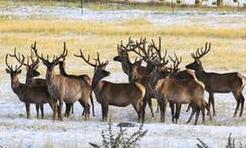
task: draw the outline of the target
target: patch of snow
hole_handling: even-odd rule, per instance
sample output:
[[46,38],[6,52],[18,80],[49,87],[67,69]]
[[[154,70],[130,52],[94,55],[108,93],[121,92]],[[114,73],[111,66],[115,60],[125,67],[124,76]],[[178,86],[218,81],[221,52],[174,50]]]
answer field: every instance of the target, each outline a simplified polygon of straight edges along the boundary
[[34,16],[38,18],[47,17],[49,18],[60,19],[78,20],[85,21],[90,20],[102,22],[109,21],[116,21],[127,20],[131,19],[144,18],[156,25],[161,25],[168,26],[184,24],[191,25],[203,25],[215,27],[245,27],[246,17],[246,12],[236,13],[228,13],[212,12],[208,12],[190,11],[178,11],[173,14],[171,13],[162,13],[154,11],[134,10],[111,10],[95,11],[87,9],[86,8],[83,10],[84,14],[82,16],[80,8],[70,7],[63,7],[41,6],[21,6],[19,7],[0,7],[0,16],[13,17],[19,17],[25,19],[27,19]]

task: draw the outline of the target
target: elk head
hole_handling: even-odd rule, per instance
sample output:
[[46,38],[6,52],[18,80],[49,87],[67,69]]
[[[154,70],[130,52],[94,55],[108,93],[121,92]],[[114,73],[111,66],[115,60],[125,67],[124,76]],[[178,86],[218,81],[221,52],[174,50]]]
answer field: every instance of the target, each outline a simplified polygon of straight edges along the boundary
[[195,54],[193,52],[191,55],[194,60],[194,62],[187,65],[186,66],[187,69],[191,69],[197,71],[203,70],[203,67],[201,62],[200,59],[201,58],[209,52],[211,48],[211,43],[206,42],[205,44],[205,48],[204,51],[202,47],[197,49],[197,50]]
[[97,53],[97,57],[95,60],[94,58],[95,62],[95,63],[90,62],[90,58],[89,54],[87,58],[85,58],[82,52],[82,50],[80,50],[80,54],[78,55],[74,54],[76,55],[73,56],[78,57],[82,59],[89,65],[93,67],[94,67],[94,73],[92,83],[92,88],[95,88],[98,82],[105,77],[109,76],[110,74],[110,72],[105,70],[107,65],[109,64],[109,61],[103,62],[100,61],[100,57],[98,51]]
[[[21,68],[23,64],[17,65],[15,65],[15,70],[11,64],[11,67],[8,63],[8,58],[9,54],[6,54],[5,59],[5,63],[7,67],[6,70],[7,73],[10,74],[11,78],[11,81],[14,82],[18,80],[18,76],[21,72],[21,69],[19,68]],[[24,62],[24,58],[23,61],[21,62]]]
[[31,47],[38,58],[41,59],[41,60],[45,66],[46,66],[48,71],[53,71],[54,67],[59,64],[59,61],[67,56],[68,51],[66,47],[66,43],[64,41],[64,46],[62,54],[59,56],[58,57],[54,55],[53,58],[53,59],[50,63],[49,59],[49,55],[46,56],[48,57],[44,58],[43,54],[41,54],[41,57],[38,53],[36,46],[36,41]]
[[[31,50],[31,56],[27,56],[26,58],[23,54],[18,53],[18,55],[17,57],[16,49],[14,49],[14,53],[15,54],[11,55],[10,56],[15,58],[18,62],[26,67],[27,72],[26,77],[29,78],[37,77],[41,74],[37,71],[39,64],[39,59],[37,58],[35,59],[33,55],[33,53]],[[27,60],[25,63],[25,59]]]
[[121,43],[117,45],[117,48],[118,56],[114,57],[114,61],[123,62],[129,62],[130,60],[129,61],[129,56],[128,52],[132,47],[133,49],[134,44],[133,39],[132,41],[131,37],[129,37],[128,42],[125,46],[123,43],[123,41],[121,41]]

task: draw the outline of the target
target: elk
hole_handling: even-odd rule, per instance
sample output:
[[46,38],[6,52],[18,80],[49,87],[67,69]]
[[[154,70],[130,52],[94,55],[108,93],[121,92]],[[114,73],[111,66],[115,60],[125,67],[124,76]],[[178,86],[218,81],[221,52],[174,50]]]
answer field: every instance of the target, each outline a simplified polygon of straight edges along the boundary
[[241,74],[237,72],[227,73],[222,73],[206,72],[203,67],[202,63],[200,59],[204,56],[210,51],[211,47],[211,43],[205,42],[205,47],[204,51],[202,47],[197,49],[196,53],[192,53],[191,55],[194,60],[194,62],[187,65],[186,66],[187,69],[190,69],[195,71],[195,76],[196,74],[197,79],[204,83],[205,87],[205,89],[209,94],[209,108],[212,104],[213,112],[214,117],[216,115],[215,111],[214,102],[214,93],[227,93],[232,92],[237,102],[234,114],[234,118],[236,116],[239,109],[240,103],[241,105],[241,109],[239,115],[241,117],[243,112],[244,104],[245,99],[242,93],[243,89],[246,84],[246,77]]
[[[205,120],[205,109],[209,110],[207,102],[204,99],[204,89],[203,85],[195,80],[191,79],[178,79],[174,77],[170,76],[169,77],[170,72],[169,68],[157,67],[155,69],[151,74],[151,78],[149,86],[149,88],[153,93],[158,100],[158,101],[160,105],[161,114],[160,118],[161,122],[165,122],[165,114],[166,106],[168,102],[172,104],[189,104],[192,108],[192,112],[188,121],[186,122],[188,123],[190,122],[196,112],[195,126],[197,123],[198,118],[201,110],[202,112],[202,118],[204,122]],[[172,72],[172,70],[174,69],[170,68]],[[210,116],[210,111],[209,114]]]
[[[65,70],[65,64],[66,66],[65,59],[64,57],[63,59],[59,61],[59,66],[60,74],[67,77],[82,80],[80,81],[84,81],[81,83],[88,83],[86,84],[91,85],[91,79],[87,74],[79,75],[75,75],[67,74]],[[92,96],[92,94],[90,94],[90,98],[92,107],[92,112],[93,116],[95,116],[94,109],[94,104]],[[72,107],[72,114],[73,112],[73,105]],[[82,115],[84,115],[84,110],[83,113]],[[66,44],[63,45],[66,46]],[[65,46],[64,48],[66,48]]]
[[43,117],[44,119],[43,104],[50,102],[51,99],[49,94],[47,90],[47,86],[45,85],[36,85],[39,83],[29,83],[29,79],[33,79],[30,77],[35,77],[39,75],[39,73],[34,69],[32,68],[36,67],[36,63],[32,63],[31,65],[27,65],[32,69],[28,69],[27,75],[28,77],[26,78],[28,83],[27,83],[25,84],[20,82],[19,79],[18,75],[21,73],[21,69],[20,68],[25,64],[26,66],[26,63],[24,63],[25,59],[25,58],[22,54],[22,59],[20,59],[21,57],[19,56],[18,60],[20,64],[19,67],[17,64],[13,70],[13,66],[8,64],[8,56],[17,56],[15,55],[11,55],[7,54],[5,58],[5,62],[7,67],[6,70],[7,73],[10,74],[11,78],[11,85],[13,92],[17,95],[20,100],[21,101],[25,103],[26,111],[27,118],[30,118],[30,104],[36,104],[37,117],[39,118],[39,107],[40,107],[42,119]]
[[107,81],[101,80],[104,78],[110,75],[110,72],[105,70],[109,62],[108,61],[104,62],[101,62],[100,59],[99,53],[97,53],[97,58],[95,59],[95,63],[90,62],[90,57],[88,54],[88,58],[85,58],[81,50],[80,51],[80,55],[74,55],[84,60],[88,65],[94,67],[94,72],[92,82],[92,90],[94,91],[97,101],[101,104],[102,112],[102,120],[107,122],[108,118],[108,109],[109,105],[111,105],[121,107],[125,107],[131,104],[134,108],[138,115],[138,119],[139,123],[140,121],[144,122],[143,115],[143,113],[142,102],[145,95],[145,87],[139,83],[135,82],[125,83],[114,83]]
[[[170,66],[171,66],[170,70],[169,68],[166,68],[167,71],[165,72],[169,72],[168,76],[176,79],[183,80],[195,80],[202,85],[204,85],[199,81],[198,81],[195,75],[195,73],[190,70],[181,70],[180,71],[179,66],[182,61],[182,57],[178,58],[176,54],[174,52],[174,57],[173,59],[170,55],[169,58],[172,63]],[[181,108],[181,104],[176,104],[169,103],[171,108],[172,116],[172,121],[177,123],[177,122],[179,118]],[[190,107],[190,103],[186,111],[188,111],[191,106]],[[175,111],[175,107],[176,107],[176,111]],[[175,106],[173,105],[177,105]],[[175,113],[174,115],[174,111]]]
[[[137,47],[134,42],[130,37],[128,40],[128,43],[125,45],[123,45],[123,41],[121,41],[121,44],[118,44],[117,47],[118,56],[114,57],[114,61],[117,61],[121,63],[122,69],[124,73],[128,75],[129,81],[131,81],[132,77],[132,72],[131,65],[133,64],[130,60],[128,52],[130,51],[134,51],[135,47],[136,49]],[[142,66],[141,65],[141,60],[137,61],[136,58],[134,64],[135,64],[142,75],[148,75],[149,73],[146,67]],[[141,38],[140,40],[141,44],[143,41]]]
[[[133,68],[132,66],[132,81],[135,81],[140,83],[146,87],[146,95],[144,99],[143,107],[145,110],[146,104],[146,102],[151,102],[151,98],[155,98],[151,91],[149,91],[148,86],[150,79],[150,74],[153,70],[157,61],[163,66],[165,66],[168,62],[168,60],[166,60],[167,52],[167,50],[165,50],[164,56],[162,55],[161,46],[161,38],[159,38],[159,45],[157,48],[154,40],[149,44],[147,46],[147,42],[146,39],[142,39],[141,37],[140,41],[136,41],[135,45],[132,45],[132,49],[131,47],[128,51],[131,51],[137,54],[138,55],[147,63],[146,68],[147,73],[144,73],[140,71],[138,67],[134,66]],[[151,110],[152,114],[154,117],[153,110]],[[148,49],[145,48],[148,47]]]
[[[133,81],[141,79],[142,81],[143,77],[147,77],[149,74],[150,73],[148,68],[146,67],[141,66],[142,60],[136,60],[136,58],[134,63],[133,64],[130,60],[128,52],[132,51],[137,53],[136,48],[139,48],[143,43],[145,47],[146,41],[146,39],[140,39],[140,42],[136,41],[136,43],[130,38],[129,37],[128,42],[126,45],[123,45],[123,41],[120,42],[122,43],[117,45],[118,56],[114,57],[114,61],[116,61],[120,62],[122,66],[123,72],[127,74],[130,82]],[[147,99],[148,104],[152,115],[153,118],[154,116],[154,111],[153,113],[152,103],[151,99]]]
[[[89,84],[84,82],[84,83],[78,79],[71,78],[60,75],[56,75],[54,72],[54,67],[58,65],[61,59],[66,57],[68,52],[65,45],[62,53],[59,57],[54,56],[52,61],[50,63],[49,58],[48,54],[46,59],[43,57],[43,53],[40,57],[36,48],[36,41],[32,47],[32,48],[36,55],[43,63],[46,67],[46,82],[48,87],[48,91],[51,96],[53,100],[54,111],[53,116],[54,121],[56,118],[57,106],[58,108],[58,118],[59,120],[63,120],[61,113],[62,111],[63,102],[65,102],[66,106],[65,116],[69,117],[70,111],[70,109],[72,105],[75,101],[79,101],[85,111],[85,120],[89,119],[90,109],[90,105],[89,103],[91,91]],[[58,100],[58,106],[56,105]]]

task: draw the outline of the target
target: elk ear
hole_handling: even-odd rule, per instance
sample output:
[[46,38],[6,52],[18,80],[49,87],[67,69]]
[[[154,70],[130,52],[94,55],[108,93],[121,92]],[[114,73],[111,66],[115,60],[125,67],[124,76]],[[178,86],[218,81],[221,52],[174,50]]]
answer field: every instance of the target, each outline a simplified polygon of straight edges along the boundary
[[12,73],[11,72],[10,70],[6,68],[6,72],[8,73]]

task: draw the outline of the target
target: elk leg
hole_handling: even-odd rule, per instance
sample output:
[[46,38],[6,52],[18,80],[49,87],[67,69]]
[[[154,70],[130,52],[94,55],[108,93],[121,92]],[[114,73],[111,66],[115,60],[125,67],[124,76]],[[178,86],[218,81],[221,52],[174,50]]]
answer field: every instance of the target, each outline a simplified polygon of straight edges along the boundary
[[40,107],[42,119],[44,119],[44,115],[43,104],[40,104]]
[[62,111],[63,103],[62,99],[59,99],[59,103],[58,112],[58,117],[61,122],[63,120],[62,115]]
[[106,122],[107,122],[108,118],[107,120],[108,109],[108,105],[107,104],[103,104],[102,102],[101,108],[102,106],[102,111],[103,121]]
[[160,109],[160,106],[158,102],[157,105],[156,113],[159,113]]
[[205,121],[205,108],[202,108],[202,120],[204,124]]
[[192,112],[187,122],[185,123],[190,123],[190,122],[192,119],[195,113],[195,109],[193,108],[192,107]]
[[84,106],[86,107],[85,110],[85,120],[88,120],[89,119],[90,111],[90,104],[88,103]]
[[[214,93],[211,93],[210,91],[209,96],[209,100],[212,105],[213,112],[213,116],[216,116],[214,102]],[[210,105],[209,104],[209,106],[210,106]]]
[[163,99],[160,101],[161,117],[161,122],[165,122],[165,113],[167,104],[167,100]]
[[200,113],[200,109],[199,108],[196,112],[196,117],[194,125],[197,125],[198,118]]
[[174,113],[175,112],[174,109],[174,103],[169,102],[169,107],[171,108],[172,122],[174,123],[175,116]]
[[30,118],[30,103],[25,103],[26,110],[26,114],[28,119]]
[[90,105],[89,104],[85,104],[83,101],[79,101],[82,106],[84,109],[83,113],[85,117],[85,119],[86,121],[89,117],[89,113],[90,115],[89,111],[90,113]]
[[48,97],[48,102],[53,112],[54,110],[53,106],[54,108],[53,103],[54,102],[53,99],[49,98]]
[[64,117],[68,117],[68,112],[70,112],[69,108],[68,110],[69,106],[68,108],[69,104],[65,103],[65,110]]
[[57,108],[58,110],[57,105],[57,100],[54,99],[52,103],[53,113],[53,120],[56,120]]
[[39,118],[39,104],[36,104],[36,106],[37,118]]
[[245,99],[243,95],[241,94],[243,93],[240,93],[241,101],[241,108],[240,112],[239,117],[241,117],[243,112]]
[[210,109],[207,103],[206,104],[205,108],[206,108],[208,113],[207,114],[209,115],[210,121],[212,118],[211,114]]
[[145,109],[147,104],[147,100],[146,97],[147,99],[146,95],[143,99],[142,113],[142,117],[145,121]]
[[79,100],[80,103],[83,108],[82,116],[85,116],[86,112],[86,106],[83,101]]
[[240,103],[240,98],[238,94],[236,93],[238,92],[233,92],[233,94],[235,98],[237,103],[233,117],[236,117],[239,107]]
[[150,98],[148,99],[148,103],[152,116],[153,118],[154,116],[153,107],[152,103],[152,99]]
[[69,113],[71,109],[71,114],[74,114],[74,108],[73,104],[72,104],[69,110]]
[[189,104],[186,110],[187,113],[189,111],[191,107],[190,104]]
[[69,103],[71,104],[65,104],[67,105],[66,109],[67,107],[67,117],[71,116],[70,115],[71,109],[71,107],[73,112],[73,103]]
[[176,119],[176,123],[177,123],[180,115],[181,107],[183,105],[179,104],[176,104],[176,113],[175,117]]
[[141,120],[141,115],[142,117],[141,112],[142,112],[141,109],[142,111],[140,103],[136,103],[132,104],[132,105],[137,113],[138,115],[138,120],[139,124]]
[[85,114],[85,109],[83,109],[82,116],[86,115]]
[[93,116],[95,116],[94,103],[92,95],[92,92],[90,95],[90,99],[92,107],[92,112]]

